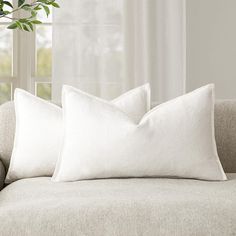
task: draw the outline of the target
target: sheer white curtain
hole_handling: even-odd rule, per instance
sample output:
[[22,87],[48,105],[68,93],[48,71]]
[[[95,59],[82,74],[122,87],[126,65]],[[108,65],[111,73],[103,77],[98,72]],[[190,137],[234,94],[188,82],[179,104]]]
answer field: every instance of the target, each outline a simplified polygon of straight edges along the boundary
[[74,0],[66,1],[60,0],[61,8],[54,12],[53,43],[53,75],[52,82],[53,100],[60,100],[62,83],[72,85],[101,97],[111,99],[129,89],[147,82],[151,83],[153,97],[152,98],[154,102],[161,102],[179,95],[185,92],[185,0]]

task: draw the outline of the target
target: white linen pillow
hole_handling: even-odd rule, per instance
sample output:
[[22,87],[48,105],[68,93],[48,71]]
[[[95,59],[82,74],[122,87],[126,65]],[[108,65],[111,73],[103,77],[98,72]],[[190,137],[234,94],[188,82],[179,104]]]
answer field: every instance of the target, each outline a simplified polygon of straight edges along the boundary
[[[15,92],[14,99],[16,114],[16,131],[12,156],[11,158],[10,165],[6,179],[6,183],[9,183],[18,179],[42,176],[52,176],[60,150],[62,143],[63,130],[62,123],[62,108],[20,89],[16,89]],[[149,84],[145,84],[122,95],[111,102],[115,106],[127,114],[136,124],[141,118],[150,108],[150,91]],[[80,109],[80,107],[74,107],[74,109]]]
[[208,180],[226,180],[226,176],[221,165],[217,152],[214,134],[214,90],[212,84],[199,89],[158,106],[144,115],[139,124],[137,124],[126,115],[118,109],[111,103],[68,86],[63,87],[62,103],[64,118],[64,127],[65,131],[63,147],[53,177],[53,181],[73,181],[86,179],[120,177],[175,177],[192,178]]

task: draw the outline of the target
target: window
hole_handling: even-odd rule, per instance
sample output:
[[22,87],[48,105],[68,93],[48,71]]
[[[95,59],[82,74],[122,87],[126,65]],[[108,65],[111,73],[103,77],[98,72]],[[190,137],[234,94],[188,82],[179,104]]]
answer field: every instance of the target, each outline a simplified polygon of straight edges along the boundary
[[[41,11],[37,18],[44,23],[41,25],[37,25],[35,31],[30,33],[16,30],[14,31],[6,29],[9,20],[3,19],[0,20],[0,104],[12,99],[14,88],[19,87],[25,89],[38,96],[48,100],[51,100],[51,85],[52,63],[52,16],[46,17],[45,13]],[[17,12],[15,17],[20,16],[21,12]]]
[[0,104],[12,99],[12,89],[14,80],[13,59],[13,34],[15,33],[10,30],[7,30],[6,27],[9,22],[9,20],[4,18],[5,19],[1,19],[0,24]]
[[47,100],[51,100],[51,86],[52,64],[52,15],[51,15],[47,18],[44,12],[42,11],[38,14],[38,19],[43,22],[43,24],[36,26],[35,37],[35,62],[33,65],[32,71],[34,71],[34,84],[35,94],[38,96]]

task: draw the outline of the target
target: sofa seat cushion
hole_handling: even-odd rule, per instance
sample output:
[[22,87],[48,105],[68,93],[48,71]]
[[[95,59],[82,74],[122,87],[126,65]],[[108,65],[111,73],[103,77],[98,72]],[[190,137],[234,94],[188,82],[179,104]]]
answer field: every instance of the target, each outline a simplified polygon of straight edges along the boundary
[[190,235],[212,235],[217,236],[236,235],[236,174],[228,175],[229,180],[224,182],[211,182],[195,180],[171,179],[114,179],[81,181],[77,182],[57,183],[51,182],[50,178],[36,178],[19,180],[9,185],[0,192],[0,210],[1,236],[21,235],[28,236],[74,235],[79,236],[102,236],[171,235],[179,236]]

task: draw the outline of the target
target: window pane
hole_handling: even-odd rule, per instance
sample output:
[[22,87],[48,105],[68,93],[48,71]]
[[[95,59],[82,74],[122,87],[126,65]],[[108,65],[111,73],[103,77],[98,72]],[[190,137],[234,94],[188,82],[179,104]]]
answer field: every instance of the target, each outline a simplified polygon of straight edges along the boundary
[[46,25],[42,25],[37,27],[37,33],[36,37],[37,43],[37,76],[42,77],[50,77],[52,72],[52,26]]
[[5,28],[7,27],[3,25],[1,26],[0,27],[0,76],[12,76],[12,31]]
[[36,94],[37,96],[42,98],[46,100],[51,100],[51,83],[36,83]]
[[12,87],[11,83],[0,83],[0,104],[2,104],[6,102],[11,100],[12,91]]

